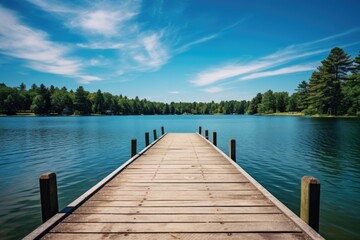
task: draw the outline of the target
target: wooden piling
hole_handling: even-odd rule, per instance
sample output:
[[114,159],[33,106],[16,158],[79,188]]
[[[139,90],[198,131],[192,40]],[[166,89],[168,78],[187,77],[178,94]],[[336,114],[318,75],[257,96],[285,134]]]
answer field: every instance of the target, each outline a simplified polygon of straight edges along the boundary
[[217,133],[215,132],[213,132],[212,137],[212,141],[213,145],[217,146]]
[[131,157],[135,156],[137,153],[137,139],[132,139],[131,142]]
[[56,174],[52,172],[47,173],[43,174],[39,177],[40,191],[41,202],[42,216],[42,221],[45,222],[56,214],[58,213],[58,202],[57,185]]
[[208,134],[208,130],[205,130],[205,137],[208,141],[209,137]]
[[199,133],[201,136],[202,132],[202,128],[203,127],[199,126]]
[[235,139],[231,139],[229,145],[229,152],[230,158],[236,162],[236,143]]
[[156,129],[154,129],[153,132],[154,137],[154,141],[157,140],[157,136]]
[[301,201],[300,218],[311,227],[316,231],[319,232],[319,223],[320,201],[320,182],[317,178],[310,176],[304,176],[301,180]]
[[146,148],[149,144],[150,146],[149,132],[145,132],[145,146]]
[[161,126],[161,134],[164,135],[165,131],[164,132],[164,128],[165,127]]

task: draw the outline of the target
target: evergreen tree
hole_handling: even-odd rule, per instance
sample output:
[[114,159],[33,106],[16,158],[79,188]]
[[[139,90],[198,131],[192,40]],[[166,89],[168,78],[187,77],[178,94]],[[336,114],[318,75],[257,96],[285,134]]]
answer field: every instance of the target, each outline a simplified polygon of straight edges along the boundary
[[[309,104],[309,85],[306,81],[302,81],[295,90],[296,91],[297,109],[300,111],[302,111],[308,108]],[[295,96],[294,97],[295,99]]]
[[91,113],[91,104],[87,97],[89,93],[86,91],[84,89],[81,85],[76,91],[75,94],[74,106],[74,110],[79,112],[82,115],[87,115]]
[[276,92],[274,93],[276,104],[276,111],[279,112],[285,112],[287,109],[288,104],[289,100],[289,96],[287,92]]
[[[334,115],[338,115],[339,106],[342,97],[341,94],[341,87],[343,83],[347,78],[347,74],[351,69],[352,65],[352,61],[349,55],[345,53],[342,49],[337,47],[332,49],[330,53],[326,59],[322,61],[322,65],[318,67],[318,72],[313,73],[312,77],[310,80],[310,94],[309,99],[312,105],[318,109],[318,113],[325,113]],[[315,99],[318,97],[322,99]]]
[[343,113],[345,114],[356,115],[360,115],[360,52],[359,54],[354,60],[354,64],[352,68],[352,73],[348,78],[344,84],[343,88],[342,89],[343,98],[342,105]]
[[250,114],[254,114],[258,113],[258,109],[260,102],[261,104],[262,98],[263,97],[261,93],[258,93],[251,101],[248,108],[247,113]]
[[258,112],[261,113],[274,113],[276,110],[276,99],[274,94],[272,90],[269,90],[262,95],[262,100],[260,104],[259,103]]

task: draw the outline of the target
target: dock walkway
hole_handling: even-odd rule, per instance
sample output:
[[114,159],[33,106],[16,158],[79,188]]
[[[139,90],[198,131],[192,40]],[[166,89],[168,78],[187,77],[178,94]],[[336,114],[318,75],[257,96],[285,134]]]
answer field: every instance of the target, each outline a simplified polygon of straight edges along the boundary
[[53,217],[52,222],[53,226],[49,229],[49,225],[34,231],[28,238],[38,235],[45,239],[148,239],[153,240],[172,239],[205,239],[209,240],[216,239],[324,239],[281,203],[227,156],[198,134],[194,133],[168,133],[154,144],[140,154],[132,158],[121,171],[108,178],[104,184],[73,204],[75,210]]

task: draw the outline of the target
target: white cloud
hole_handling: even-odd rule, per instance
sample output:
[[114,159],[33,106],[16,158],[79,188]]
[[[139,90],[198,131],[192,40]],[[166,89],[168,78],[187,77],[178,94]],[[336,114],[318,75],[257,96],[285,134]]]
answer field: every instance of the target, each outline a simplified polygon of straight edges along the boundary
[[122,43],[117,43],[107,42],[109,43],[103,42],[93,42],[88,44],[82,43],[75,44],[80,48],[95,49],[120,49],[126,46],[126,44]]
[[80,79],[79,82],[85,84],[87,84],[93,81],[100,81],[104,79],[95,76],[85,75],[81,75],[77,77],[81,78]]
[[210,87],[203,89],[204,92],[211,93],[216,93],[221,92],[225,90],[223,87],[217,86],[213,86],[215,87]]
[[308,65],[294,65],[296,66],[292,66],[279,69],[271,71],[267,71],[255,73],[245,76],[240,78],[240,80],[247,80],[261,78],[265,77],[281,75],[299,72],[310,71],[317,69],[315,65],[312,66]]
[[177,91],[170,91],[167,93],[174,94],[179,94],[181,92]]
[[41,72],[61,75],[73,78],[81,78],[80,82],[87,83],[102,80],[101,78],[94,76],[86,75],[82,75],[84,64],[81,60],[68,57],[71,49],[60,44],[50,41],[48,35],[44,32],[33,29],[21,23],[16,15],[12,12],[0,6],[0,22],[7,24],[0,24],[0,53],[5,55],[24,60],[27,67],[34,70]]
[[69,51],[69,49],[62,45],[57,43],[51,42],[48,38],[47,34],[41,31],[35,30],[22,24],[15,15],[14,13],[0,6],[0,22],[7,24],[0,24],[0,50],[2,54],[21,59],[26,60],[28,67],[38,71],[63,75],[72,75],[77,74],[80,70],[82,65],[81,61],[66,57]]
[[[191,82],[196,86],[206,86],[246,74],[251,74],[247,76],[241,77],[240,80],[248,80],[261,77],[277,75],[303,71],[313,70],[314,66],[296,66],[263,72],[258,72],[264,70],[278,67],[282,65],[287,64],[299,59],[317,55],[328,51],[332,48],[334,43],[331,41],[346,36],[355,32],[359,32],[360,29],[353,29],[348,31],[330,36],[317,40],[289,46],[274,53],[243,64],[231,64],[223,65],[206,69],[198,73]],[[337,45],[343,45],[338,42]]]
[[182,52],[186,51],[191,47],[194,45],[200,44],[211,40],[219,36],[219,34],[214,34],[212,35],[198,39],[194,41],[188,43],[182,46],[175,51],[181,53]]
[[134,60],[144,67],[148,67],[152,69],[157,69],[167,62],[169,58],[168,52],[161,42],[161,34],[159,34],[153,33],[153,34],[143,37],[140,41],[140,45],[137,45],[133,56],[132,56]]
[[71,22],[71,26],[78,27],[87,32],[93,34],[98,34],[106,36],[112,36],[117,35],[120,29],[120,25],[133,17],[137,14],[136,12],[126,11],[120,12],[122,11],[117,11],[101,9],[88,12],[87,11],[80,14],[78,18]]

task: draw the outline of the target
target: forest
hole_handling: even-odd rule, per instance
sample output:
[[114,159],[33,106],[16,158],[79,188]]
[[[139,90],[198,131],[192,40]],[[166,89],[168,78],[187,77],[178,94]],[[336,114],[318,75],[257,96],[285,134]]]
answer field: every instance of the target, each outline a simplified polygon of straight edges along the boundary
[[65,87],[59,88],[52,85],[47,88],[43,83],[39,86],[33,83],[28,90],[24,83],[17,87],[9,87],[0,82],[0,113],[8,115],[25,114],[33,113],[37,115],[89,115],[93,114],[114,115],[129,115],[178,114],[268,114],[294,112],[300,112],[305,115],[322,115],[337,116],[341,115],[360,116],[360,54],[353,59],[339,47],[332,49],[327,58],[323,60],[317,70],[312,73],[308,81],[302,81],[291,95],[287,92],[274,92],[270,90],[263,93],[258,93],[251,101],[241,100],[214,102],[177,102],[165,103],[136,98],[131,99],[121,95],[114,95],[100,90],[90,93],[81,86],[74,91]]

